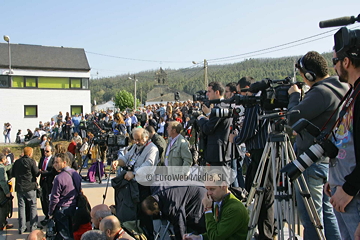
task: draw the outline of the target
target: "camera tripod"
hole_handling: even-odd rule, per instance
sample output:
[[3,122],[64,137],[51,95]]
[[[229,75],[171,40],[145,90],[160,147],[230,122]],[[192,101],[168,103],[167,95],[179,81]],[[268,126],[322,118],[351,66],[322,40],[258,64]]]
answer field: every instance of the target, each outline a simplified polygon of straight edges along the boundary
[[[284,132],[284,123],[278,122],[276,124],[272,123],[272,128],[276,128],[273,133],[270,133],[261,158],[247,201],[245,207],[253,205],[250,214],[247,239],[250,240],[252,237],[258,221],[261,207],[263,201],[265,188],[271,174],[273,182],[274,192],[274,208],[277,230],[278,228],[278,239],[284,240],[284,222],[288,223],[288,239],[296,239],[295,232],[295,193],[292,191],[294,186],[298,187],[308,214],[314,226],[318,236],[321,240],[325,239],[323,228],[303,175],[297,180],[290,182],[290,178],[284,173],[277,172],[288,163],[296,159],[296,157],[287,133]],[[299,181],[303,182],[300,185]]]

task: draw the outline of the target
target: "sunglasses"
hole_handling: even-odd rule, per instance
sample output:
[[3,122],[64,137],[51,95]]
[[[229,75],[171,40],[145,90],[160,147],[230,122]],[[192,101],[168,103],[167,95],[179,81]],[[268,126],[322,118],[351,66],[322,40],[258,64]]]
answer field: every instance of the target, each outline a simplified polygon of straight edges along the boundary
[[344,59],[342,58],[332,58],[332,62],[334,66],[340,61]]
[[48,152],[47,153],[52,151],[45,150],[44,152]]

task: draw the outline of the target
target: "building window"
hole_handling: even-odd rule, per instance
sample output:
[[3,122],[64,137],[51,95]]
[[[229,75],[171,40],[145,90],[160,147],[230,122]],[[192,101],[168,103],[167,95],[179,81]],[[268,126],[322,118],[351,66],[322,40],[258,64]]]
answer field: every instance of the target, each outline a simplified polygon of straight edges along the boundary
[[74,115],[79,114],[83,113],[83,106],[81,105],[72,105],[71,108],[71,116],[76,116]]
[[25,77],[25,87],[28,88],[37,88],[37,79],[34,77]]
[[6,88],[10,87],[9,81],[10,79],[8,75],[0,75],[0,88]]
[[38,112],[37,105],[25,105],[24,108],[24,117],[27,118],[37,118],[38,116]]
[[89,79],[87,78],[83,78],[82,81],[82,89],[89,89]]
[[12,87],[15,88],[24,88],[24,77],[20,76],[13,76],[12,79]]
[[78,88],[78,89],[82,87],[81,84],[81,79],[77,79],[71,78],[70,80],[71,84],[70,82],[70,88]]
[[69,84],[69,78],[48,77],[39,77],[38,80],[38,88],[48,88],[63,89],[67,89],[70,87]]

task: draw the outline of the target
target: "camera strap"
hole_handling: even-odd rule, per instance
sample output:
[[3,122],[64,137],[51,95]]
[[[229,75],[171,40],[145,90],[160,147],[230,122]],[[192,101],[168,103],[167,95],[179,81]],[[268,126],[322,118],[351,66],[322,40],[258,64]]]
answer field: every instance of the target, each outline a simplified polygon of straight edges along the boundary
[[[339,116],[337,120],[332,127],[331,130],[339,126],[350,105],[352,104],[357,97],[360,91],[360,83],[358,83],[355,88],[351,87],[340,102],[338,106],[327,121],[324,125],[321,130],[322,132],[326,127],[326,126],[333,116],[338,110],[341,106],[343,106],[339,114]],[[328,135],[331,133],[330,130]]]

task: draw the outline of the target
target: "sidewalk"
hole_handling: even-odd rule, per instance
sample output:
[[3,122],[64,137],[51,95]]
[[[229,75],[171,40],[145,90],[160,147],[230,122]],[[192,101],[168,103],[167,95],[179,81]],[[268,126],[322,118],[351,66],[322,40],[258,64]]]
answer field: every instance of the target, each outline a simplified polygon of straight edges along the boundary
[[[82,182],[82,188],[85,194],[88,198],[91,206],[94,206],[98,204],[102,204],[103,200],[103,195],[105,192],[106,185],[107,183],[106,179],[103,179],[102,184],[96,183]],[[13,193],[14,197],[13,202],[13,215],[11,219],[7,219],[9,223],[14,224],[14,228],[1,232],[0,233],[0,240],[19,240],[26,239],[29,233],[29,231],[21,235],[18,232],[18,226],[19,228],[18,219],[18,209],[16,193]],[[111,186],[111,180],[110,180],[106,198],[104,203],[108,205],[114,204],[114,190]],[[37,199],[38,216],[39,226],[41,226],[40,221],[44,219],[44,216],[42,211],[41,204],[39,199]],[[46,230],[44,227],[43,231],[45,232]],[[28,227],[29,230],[29,223],[27,223]],[[81,173],[85,175],[85,172]],[[113,174],[111,177],[115,177]]]

